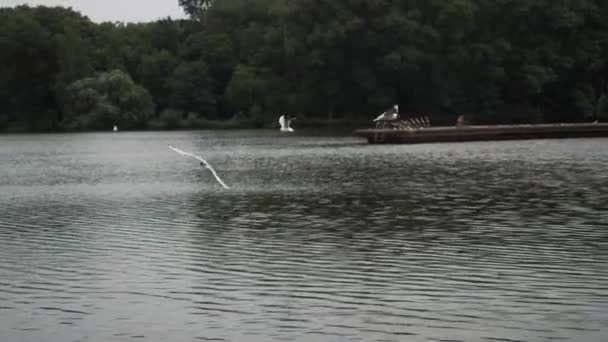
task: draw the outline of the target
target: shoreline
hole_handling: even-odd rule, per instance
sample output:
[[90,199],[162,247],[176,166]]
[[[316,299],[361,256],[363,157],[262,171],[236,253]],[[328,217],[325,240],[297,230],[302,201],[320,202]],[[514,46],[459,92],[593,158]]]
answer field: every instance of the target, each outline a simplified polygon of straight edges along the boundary
[[[266,122],[262,123],[246,120],[241,121],[231,120],[205,120],[195,124],[180,124],[173,126],[167,126],[151,123],[145,127],[122,129],[118,126],[119,132],[142,132],[165,131],[184,131],[207,130],[219,131],[228,130],[254,130],[275,129],[279,128],[278,122]],[[293,125],[295,130],[324,129],[348,130],[352,131],[362,127],[369,126],[371,120],[328,120],[302,119]],[[33,134],[56,133],[93,133],[112,132],[112,126],[104,129],[80,130],[66,129],[62,128],[39,130],[28,129],[20,125],[16,125],[0,129],[0,134]]]

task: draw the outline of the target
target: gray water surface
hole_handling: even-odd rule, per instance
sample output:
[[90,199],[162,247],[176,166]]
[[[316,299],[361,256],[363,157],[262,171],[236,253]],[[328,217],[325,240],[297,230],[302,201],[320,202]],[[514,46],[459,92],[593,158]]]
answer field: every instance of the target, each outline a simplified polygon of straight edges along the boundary
[[[0,341],[294,341],[607,341],[608,333],[608,139],[553,140],[381,146],[371,146],[356,138],[280,134],[274,131],[202,132],[0,135]],[[171,152],[167,144],[204,155],[231,189],[225,191],[197,161]]]

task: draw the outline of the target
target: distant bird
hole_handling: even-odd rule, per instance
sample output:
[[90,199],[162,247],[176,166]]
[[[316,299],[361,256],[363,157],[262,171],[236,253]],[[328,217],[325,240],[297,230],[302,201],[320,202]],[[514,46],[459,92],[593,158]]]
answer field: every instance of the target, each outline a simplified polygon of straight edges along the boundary
[[218,182],[223,188],[228,189],[230,188],[223,182],[209,163],[204,159],[203,158],[192,153],[183,151],[176,148],[170,145],[169,144],[169,148],[174,151],[180,154],[180,155],[192,157],[200,161],[200,164],[210,170]]
[[116,125],[113,126],[113,131],[116,132],[118,131],[118,129]]
[[599,123],[598,122],[598,120],[596,120],[592,123],[595,124]]
[[278,121],[280,125],[280,131],[283,132],[291,132],[295,131],[290,127],[291,121],[295,120],[296,118],[287,119],[286,121],[285,116],[286,115],[281,115]]

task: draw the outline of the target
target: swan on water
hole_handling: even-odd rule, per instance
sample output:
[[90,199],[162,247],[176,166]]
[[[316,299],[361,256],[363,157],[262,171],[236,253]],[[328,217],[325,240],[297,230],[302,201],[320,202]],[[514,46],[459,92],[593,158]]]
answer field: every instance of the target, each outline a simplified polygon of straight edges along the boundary
[[290,124],[292,120],[295,120],[295,118],[287,119],[286,121],[285,116],[285,115],[281,115],[278,121],[280,125],[280,131],[283,132],[291,132],[295,131],[290,126]]
[[206,160],[199,156],[189,152],[186,152],[169,145],[169,148],[174,151],[180,154],[180,155],[187,156],[194,158],[200,161],[200,164],[210,170],[218,182],[223,188],[228,189],[230,189],[229,188],[220,178],[212,167]]

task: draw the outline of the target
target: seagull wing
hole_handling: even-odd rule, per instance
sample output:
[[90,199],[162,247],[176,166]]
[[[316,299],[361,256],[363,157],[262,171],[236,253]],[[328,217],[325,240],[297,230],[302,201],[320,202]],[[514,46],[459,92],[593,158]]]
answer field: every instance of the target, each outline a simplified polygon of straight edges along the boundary
[[384,117],[385,113],[380,114],[377,118],[376,117],[373,121],[375,122],[380,120]]
[[206,168],[210,170],[220,185],[226,189],[230,189],[229,188],[220,178],[212,167],[206,160],[201,157],[189,152],[186,152],[169,145],[169,148],[174,151],[181,155],[190,157],[194,158],[198,160],[205,165]]

